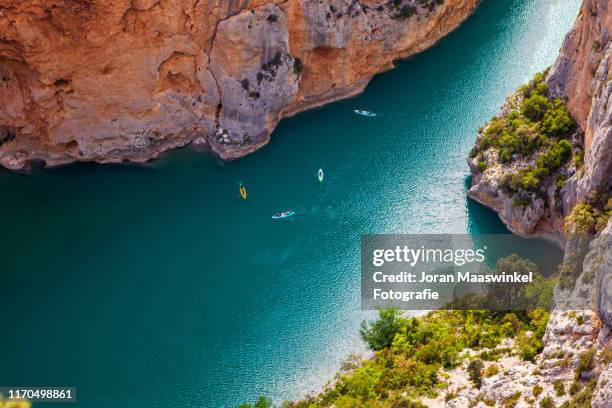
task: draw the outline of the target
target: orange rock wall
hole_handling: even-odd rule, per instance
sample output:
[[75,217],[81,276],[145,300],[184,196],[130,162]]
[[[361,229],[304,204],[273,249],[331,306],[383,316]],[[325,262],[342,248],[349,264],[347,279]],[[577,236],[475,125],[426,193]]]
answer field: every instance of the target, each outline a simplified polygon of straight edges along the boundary
[[265,145],[279,120],[296,112],[361,92],[374,74],[392,68],[395,59],[408,57],[433,45],[470,15],[480,0],[431,0],[423,6],[419,0],[384,1],[378,0],[55,0],[0,0],[0,166],[20,170],[36,160],[52,166],[78,161],[116,162],[149,160],[169,149],[193,143],[208,145],[225,160],[240,157]]

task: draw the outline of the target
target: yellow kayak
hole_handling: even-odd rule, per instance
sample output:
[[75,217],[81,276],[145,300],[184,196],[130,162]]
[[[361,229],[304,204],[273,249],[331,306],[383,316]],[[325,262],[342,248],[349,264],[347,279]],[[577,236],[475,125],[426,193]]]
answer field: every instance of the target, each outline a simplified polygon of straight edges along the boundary
[[241,197],[245,200],[247,199],[247,192],[245,187],[241,184],[239,189]]

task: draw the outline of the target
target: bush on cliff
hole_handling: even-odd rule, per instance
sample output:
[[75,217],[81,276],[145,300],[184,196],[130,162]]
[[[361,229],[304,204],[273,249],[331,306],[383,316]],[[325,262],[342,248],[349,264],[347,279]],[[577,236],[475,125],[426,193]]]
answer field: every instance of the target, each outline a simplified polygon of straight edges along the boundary
[[544,81],[547,73],[546,71],[535,74],[534,78],[531,79],[528,83],[524,85],[519,88],[519,93],[525,98],[530,97],[533,93],[543,95],[548,95],[548,88]]
[[536,167],[545,171],[545,174],[551,174],[568,162],[572,155],[572,144],[567,140],[564,139],[557,142],[548,150],[536,159]]
[[542,121],[541,126],[542,132],[550,136],[559,137],[570,134],[574,129],[575,123],[569,112],[565,103],[559,99],[555,99],[549,107]]
[[362,322],[360,333],[364,341],[369,345],[371,349],[377,351],[391,346],[396,333],[398,332],[401,327],[400,312],[394,309],[380,311],[378,320],[371,322]]
[[500,188],[508,194],[515,194],[522,191],[531,192],[537,191],[541,186],[545,178],[554,173],[568,163],[572,156],[572,144],[568,141],[565,139],[558,141],[540,155],[535,162],[535,166],[528,166],[522,169],[517,172],[504,175],[500,180]]
[[600,233],[607,225],[612,215],[612,198],[602,203],[590,204],[592,203],[581,203],[575,206],[572,211],[565,220],[565,232],[570,235],[575,234],[580,234],[584,235]]
[[470,361],[467,368],[468,375],[470,380],[476,388],[480,388],[482,384],[482,380],[484,364],[481,359],[475,359]]
[[525,99],[521,107],[521,114],[528,119],[532,121],[537,122],[543,119],[547,109],[549,101],[545,96],[535,94]]

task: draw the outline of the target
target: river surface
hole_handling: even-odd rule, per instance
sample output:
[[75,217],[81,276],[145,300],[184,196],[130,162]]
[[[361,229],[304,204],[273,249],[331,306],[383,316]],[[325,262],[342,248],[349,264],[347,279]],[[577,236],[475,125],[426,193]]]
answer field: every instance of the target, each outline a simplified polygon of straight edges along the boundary
[[[433,49],[399,64],[397,69],[376,77],[361,96],[302,114],[281,123],[268,147],[244,159],[225,164],[206,154],[182,149],[146,166],[77,165],[53,170],[37,170],[31,175],[0,174],[0,228],[3,238],[0,248],[0,311],[2,318],[0,386],[77,386],[78,402],[69,408],[231,407],[264,393],[278,400],[300,397],[331,379],[347,354],[365,350],[358,336],[359,322],[369,315],[359,310],[359,235],[366,233],[508,233],[494,213],[465,199],[468,169],[465,161],[479,127],[498,111],[506,95],[552,62],[579,9],[580,0],[485,0],[472,18]],[[273,222],[271,214],[290,208],[298,213],[291,219]],[[542,252],[551,248],[541,241],[526,241],[525,248]],[[358,117],[351,111],[359,107],[380,114],[375,118]],[[238,182],[244,182],[250,194],[245,202],[238,195]],[[315,177],[319,167],[326,171],[325,181],[321,185]]]

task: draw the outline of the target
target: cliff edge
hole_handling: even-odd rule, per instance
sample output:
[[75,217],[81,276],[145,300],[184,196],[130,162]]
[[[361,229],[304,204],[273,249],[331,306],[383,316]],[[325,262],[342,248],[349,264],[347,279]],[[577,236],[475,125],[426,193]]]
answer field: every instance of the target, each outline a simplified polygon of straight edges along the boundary
[[223,160],[241,157],[265,145],[280,119],[300,111],[361,92],[374,74],[393,68],[393,61],[425,50],[446,35],[472,13],[480,0],[248,0],[243,2],[186,0],[51,0],[0,0],[0,109],[0,166],[18,170],[37,160],[50,166],[79,161],[113,162],[150,160],[166,150],[192,143],[209,145]]
[[495,210],[514,233],[526,236],[543,236],[564,244],[564,221],[578,203],[588,203],[600,212],[610,211],[607,207],[612,187],[612,100],[612,67],[610,61],[612,50],[609,31],[612,26],[612,2],[608,0],[585,0],[576,22],[564,41],[559,57],[551,69],[539,75],[509,98],[499,114],[480,131],[475,147],[468,161],[473,176],[472,185],[468,193],[471,198]]

